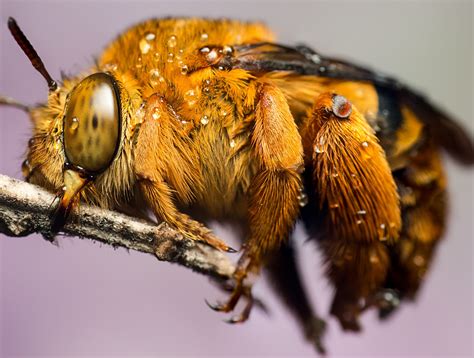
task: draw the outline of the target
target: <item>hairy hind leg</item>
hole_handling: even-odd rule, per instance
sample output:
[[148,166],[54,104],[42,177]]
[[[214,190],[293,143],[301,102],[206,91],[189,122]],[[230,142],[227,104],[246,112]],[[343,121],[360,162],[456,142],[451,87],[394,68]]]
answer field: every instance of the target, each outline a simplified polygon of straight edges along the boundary
[[358,331],[361,329],[357,318],[384,282],[389,264],[389,258],[387,250],[384,244],[380,242],[363,243],[357,242],[343,242],[339,240],[329,239],[322,241],[321,246],[326,258],[328,275],[335,287],[335,293],[331,308],[331,314],[337,317],[343,329],[347,330]]
[[336,290],[331,311],[339,320],[344,329],[360,330],[357,318],[363,307],[382,287],[389,264],[389,258],[385,242],[397,242],[401,223],[399,200],[395,182],[384,152],[377,139],[374,132],[362,114],[344,97],[331,93],[324,93],[317,98],[302,130],[306,167],[311,169],[311,186],[314,190],[316,207],[312,217],[320,223],[316,233],[321,241],[321,248],[328,267],[328,274]]
[[[266,262],[273,251],[277,249],[288,240],[299,214],[299,197],[302,183],[299,171],[303,161],[303,153],[300,134],[283,93],[279,88],[269,83],[262,83],[259,87],[255,112],[255,118],[250,140],[252,154],[258,165],[255,175],[251,179],[247,194],[248,198],[248,217],[249,231],[248,236],[243,247],[243,251],[234,274],[235,288],[226,303],[210,306],[217,311],[229,312],[233,310],[244,292],[244,280],[251,274],[258,274],[261,268]],[[250,312],[250,305],[244,313],[231,319],[230,323],[237,323],[246,320]],[[251,297],[249,291],[246,295]]]
[[[194,165],[195,159],[187,148],[189,144],[179,133],[178,121],[174,118],[175,114],[165,99],[157,95],[152,95],[147,100],[145,110],[145,116],[138,135],[136,148],[134,153],[135,159],[134,169],[138,187],[146,204],[153,212],[158,219],[164,221],[178,229],[183,235],[192,239],[206,244],[219,250],[231,252],[235,251],[217,237],[202,224],[185,214],[180,212],[175,202],[177,198],[181,203],[190,203],[193,199],[193,187],[200,185],[200,173],[198,168]],[[159,120],[153,114],[160,113]],[[155,149],[150,152],[149,148]]]

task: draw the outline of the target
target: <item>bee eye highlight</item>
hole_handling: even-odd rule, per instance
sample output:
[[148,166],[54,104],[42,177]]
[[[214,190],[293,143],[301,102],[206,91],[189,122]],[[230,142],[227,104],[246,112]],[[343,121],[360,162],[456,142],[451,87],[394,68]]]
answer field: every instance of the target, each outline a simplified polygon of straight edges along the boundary
[[113,77],[105,73],[95,73],[82,80],[71,92],[66,108],[63,133],[64,139],[64,147],[68,163],[81,168],[92,174],[104,171],[114,159],[119,146],[119,140],[121,131],[120,98],[118,89]]

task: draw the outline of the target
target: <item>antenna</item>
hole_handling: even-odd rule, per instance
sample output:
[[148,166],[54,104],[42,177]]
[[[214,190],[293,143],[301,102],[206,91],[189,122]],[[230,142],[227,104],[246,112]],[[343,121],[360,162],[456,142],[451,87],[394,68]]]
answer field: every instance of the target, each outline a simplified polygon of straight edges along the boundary
[[18,25],[15,19],[9,16],[8,23],[8,27],[12,35],[18,44],[29,59],[36,70],[44,77],[47,82],[50,92],[54,91],[58,88],[56,81],[52,79],[52,78],[46,69],[41,59],[34,48],[29,41]]
[[24,104],[10,97],[2,96],[0,94],[0,105],[12,106],[13,107],[17,108],[26,112],[30,112],[31,110],[30,106]]

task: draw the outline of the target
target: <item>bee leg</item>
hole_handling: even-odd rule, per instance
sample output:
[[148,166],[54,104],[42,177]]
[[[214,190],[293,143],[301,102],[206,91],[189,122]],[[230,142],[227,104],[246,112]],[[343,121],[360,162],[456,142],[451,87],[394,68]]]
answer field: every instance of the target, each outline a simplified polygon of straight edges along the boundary
[[59,201],[56,208],[54,210],[50,215],[51,223],[51,232],[56,233],[62,229],[73,207],[78,204],[79,195],[83,188],[89,183],[89,179],[85,177],[76,171],[68,169],[63,172],[64,186],[62,192],[59,196]]
[[[396,185],[384,152],[367,120],[346,98],[333,93],[323,93],[316,100],[312,110],[302,129],[303,142],[307,169],[311,169],[311,187],[314,192],[315,210],[313,220],[319,223],[314,234],[319,238],[329,277],[336,289],[330,313],[337,317],[343,329],[357,331],[361,329],[357,318],[365,306],[383,286],[389,264],[389,255],[385,242],[392,242],[398,239],[401,222],[400,208]],[[307,226],[311,226],[309,219],[304,216]]]
[[199,185],[199,171],[193,163],[197,162],[187,148],[187,144],[180,133],[179,123],[181,123],[164,99],[157,95],[153,95],[146,101],[145,115],[137,136],[137,143],[135,149],[135,165],[134,169],[138,187],[145,201],[158,219],[164,221],[178,229],[184,236],[203,243],[222,251],[233,252],[236,251],[213,235],[211,231],[202,224],[183,213],[179,212],[175,204],[175,199],[185,204],[190,202],[193,198],[192,185]]
[[[385,286],[399,293],[401,299],[415,299],[427,271],[445,227],[447,199],[446,188],[446,182],[438,149],[429,142],[417,150],[416,154],[412,156],[410,163],[407,167],[394,173],[397,179],[402,206],[403,224],[401,239],[391,248],[391,265]],[[382,318],[389,316],[393,311],[390,306],[386,307],[381,306],[378,314]]]
[[267,267],[274,290],[297,320],[302,328],[306,339],[310,342],[315,345],[316,350],[322,355],[326,352],[322,341],[325,331],[326,325],[325,321],[318,316],[310,303],[302,282],[300,273],[297,266],[294,249],[290,241],[271,254]]
[[173,201],[172,191],[168,184],[159,178],[144,176],[141,172],[138,176],[138,180],[142,195],[157,218],[173,226],[186,237],[206,244],[218,250],[228,252],[237,252],[225,243],[213,235],[213,233],[202,224],[194,220],[187,215],[178,211]]
[[32,109],[32,107],[18,101],[10,97],[0,95],[0,105],[11,106],[19,109],[24,111],[25,112],[30,113]]
[[251,286],[245,285],[244,281],[248,274],[248,266],[249,262],[244,254],[239,260],[236,270],[233,275],[234,284],[230,295],[227,301],[224,303],[211,304],[206,301],[206,304],[215,311],[227,313],[233,311],[242,296],[245,296],[248,300],[248,302],[241,314],[234,316],[225,322],[232,323],[241,323],[248,319],[252,307],[254,302],[251,292]]
[[[302,152],[301,139],[285,98],[283,94],[276,86],[266,83],[261,85],[259,89],[255,114],[255,121],[251,136],[252,149],[259,166],[256,173],[252,179],[247,193],[249,200],[248,218],[249,232],[243,251],[234,275],[236,286],[227,303],[218,308],[223,311],[227,311],[233,308],[243,294],[244,281],[251,273],[257,274],[263,264],[274,251],[287,241],[299,213],[298,195],[300,195],[301,181],[299,169],[302,165]],[[249,307],[242,317],[247,318],[250,311]]]
[[360,331],[361,327],[358,321],[358,317],[362,311],[366,308],[366,303],[370,301],[375,293],[379,290],[384,281],[389,263],[389,259],[387,250],[384,244],[377,242],[365,244],[359,243],[345,243],[330,239],[321,243],[328,262],[328,274],[336,289],[331,308],[331,314],[337,317],[343,329],[353,331]]

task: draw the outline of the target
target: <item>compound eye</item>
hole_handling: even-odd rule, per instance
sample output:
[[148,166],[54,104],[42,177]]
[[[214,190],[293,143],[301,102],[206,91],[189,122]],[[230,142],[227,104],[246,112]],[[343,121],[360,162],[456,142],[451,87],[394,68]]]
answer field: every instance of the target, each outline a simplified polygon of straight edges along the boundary
[[92,174],[101,172],[107,169],[115,157],[120,143],[121,123],[119,91],[113,78],[105,73],[95,73],[82,80],[72,91],[69,97],[64,118],[64,146],[67,159],[70,164],[79,167]]

